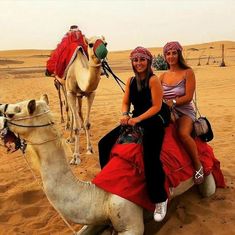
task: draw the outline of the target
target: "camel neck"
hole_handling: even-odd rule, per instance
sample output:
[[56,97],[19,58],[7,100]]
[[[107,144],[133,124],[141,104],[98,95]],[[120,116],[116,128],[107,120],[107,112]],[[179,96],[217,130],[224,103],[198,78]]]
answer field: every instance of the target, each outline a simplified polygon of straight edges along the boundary
[[72,64],[69,72],[73,74],[76,79],[78,86],[81,90],[81,91],[86,93],[95,91],[97,89],[100,79],[101,69],[101,65],[99,62],[98,64],[93,61],[92,62],[87,60],[87,58],[85,58],[85,56],[80,53],[79,53],[73,64]]
[[[92,202],[91,194],[91,190],[92,184],[88,182],[83,182],[78,180],[73,173],[67,161],[65,150],[63,149],[61,141],[57,140],[38,146],[34,146],[36,152],[40,160],[40,171],[42,179],[45,192],[49,200],[57,210],[58,210],[67,218],[74,222],[79,223],[84,223],[84,218],[88,218],[83,215],[89,214],[89,206]],[[86,198],[86,203],[80,203],[81,198]],[[74,211],[82,211],[83,213],[79,214],[71,213]]]

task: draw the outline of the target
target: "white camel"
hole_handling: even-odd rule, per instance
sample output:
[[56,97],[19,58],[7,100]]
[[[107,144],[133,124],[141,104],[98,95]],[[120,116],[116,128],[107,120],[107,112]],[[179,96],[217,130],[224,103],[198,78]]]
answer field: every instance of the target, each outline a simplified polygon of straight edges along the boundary
[[[144,231],[143,208],[121,197],[103,190],[97,187],[90,182],[81,181],[76,178],[66,160],[66,156],[59,133],[54,125],[49,110],[47,96],[43,96],[39,101],[32,100],[21,102],[16,104],[0,105],[0,114],[1,112],[5,115],[0,117],[0,136],[7,138],[8,129],[13,132],[27,143],[32,145],[35,154],[36,153],[45,193],[52,205],[67,219],[73,222],[86,225],[76,234],[81,235],[98,235],[108,225],[112,225],[115,231],[120,235],[143,235]],[[188,190],[193,184],[192,177],[190,179],[181,183],[177,188],[171,189],[171,197],[174,197]],[[211,196],[215,191],[215,184],[213,176],[211,175],[205,179],[203,192],[204,196]]]
[[[68,104],[72,114],[74,132],[75,136],[75,147],[73,155],[73,159],[71,160],[70,164],[80,164],[79,141],[79,133],[82,127],[84,129],[86,134],[87,146],[87,154],[93,153],[93,150],[90,139],[90,113],[96,90],[100,81],[101,69],[101,59],[98,58],[94,50],[97,43],[102,43],[106,48],[107,42],[106,44],[105,40],[103,36],[101,37],[91,37],[88,41],[88,52],[89,60],[79,49],[77,52],[76,58],[69,67],[67,73],[65,87],[66,85]],[[85,120],[83,119],[82,108],[82,98],[85,96],[87,99],[87,110]]]

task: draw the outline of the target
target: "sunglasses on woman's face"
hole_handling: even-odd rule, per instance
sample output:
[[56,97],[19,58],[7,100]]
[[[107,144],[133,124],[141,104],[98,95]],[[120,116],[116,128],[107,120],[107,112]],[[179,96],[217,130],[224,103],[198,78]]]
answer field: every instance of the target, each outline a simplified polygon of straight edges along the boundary
[[136,62],[145,62],[147,59],[143,57],[137,57],[139,58],[135,58],[131,61]]
[[169,50],[166,54],[166,56],[171,56],[169,55],[175,56],[179,55],[178,54],[177,50]]

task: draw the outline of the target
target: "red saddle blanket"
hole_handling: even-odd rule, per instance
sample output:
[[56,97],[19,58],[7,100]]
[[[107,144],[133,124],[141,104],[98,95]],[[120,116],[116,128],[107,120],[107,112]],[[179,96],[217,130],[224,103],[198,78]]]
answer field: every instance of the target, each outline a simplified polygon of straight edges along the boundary
[[[154,211],[155,205],[149,200],[146,188],[145,181],[142,149],[142,145],[134,143],[116,144],[112,149],[109,162],[96,177],[92,181],[95,185],[107,191],[120,196],[135,203],[140,206],[150,211]],[[183,148],[181,144],[177,139],[175,135],[175,129],[173,125],[166,128],[166,133],[165,135],[161,153],[161,159],[166,176],[165,189],[169,193],[169,187],[177,187],[182,182],[190,178],[194,175],[194,170],[192,166],[191,160]],[[225,183],[223,175],[220,169],[220,162],[215,157],[212,148],[206,143],[197,138],[196,141],[200,159],[204,168],[205,175],[213,174],[217,187],[225,187]]]
[[79,32],[74,32],[67,34],[57,46],[57,47],[52,53],[46,65],[47,69],[49,72],[58,76],[62,79],[65,75],[64,73],[67,67],[70,63],[73,58],[74,58],[74,54],[77,52],[78,48],[82,48],[83,52],[87,55],[87,46],[84,39],[84,36],[78,31]]

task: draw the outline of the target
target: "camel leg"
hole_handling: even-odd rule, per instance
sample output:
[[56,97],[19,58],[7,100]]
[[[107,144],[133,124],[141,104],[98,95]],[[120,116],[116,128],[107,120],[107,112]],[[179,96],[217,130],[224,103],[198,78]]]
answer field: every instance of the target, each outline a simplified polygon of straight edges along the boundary
[[[106,234],[107,235],[108,235],[106,228],[110,227],[106,225],[85,225],[85,227],[84,225],[80,231],[75,234],[78,235],[100,235],[100,234],[104,235],[105,232]],[[111,235],[111,231],[109,234]]]
[[80,159],[79,148],[79,137],[80,125],[79,120],[76,103],[76,94],[75,94],[72,92],[68,92],[67,94],[68,102],[70,109],[72,113],[74,129],[75,139],[75,143],[73,157],[69,164],[72,164],[79,165],[81,161]]
[[75,138],[73,136],[73,131],[74,123],[74,119],[71,111],[71,117],[70,121],[71,119],[70,124],[70,134],[68,139],[67,137],[66,143],[67,143],[71,144],[75,142]]
[[86,136],[87,142],[87,154],[92,154],[93,152],[93,150],[90,139],[90,113],[91,109],[95,96],[95,92],[90,93],[87,97],[87,111],[86,118],[84,124]]
[[62,85],[62,89],[65,99],[65,103],[66,117],[66,124],[65,128],[68,130],[70,127],[70,120],[71,122],[69,114],[68,100],[67,97],[67,93],[65,85]]
[[206,175],[203,183],[199,185],[199,190],[202,196],[205,197],[209,197],[214,194],[216,190],[216,186],[214,178],[211,172],[207,177]]
[[123,203],[123,198],[120,197],[116,195],[113,195],[109,203],[113,206],[111,206],[109,211],[109,217],[114,228],[118,235],[143,235],[144,233],[143,209],[135,204],[136,203],[129,202],[128,204],[128,208],[126,203]]
[[84,122],[82,110],[82,96],[77,96],[77,102],[78,100],[77,104],[77,108],[78,112],[79,122],[81,126],[79,127],[84,128]]
[[57,79],[55,79],[54,82],[54,84],[58,92],[59,101],[60,109],[61,119],[61,123],[64,123],[63,110],[63,104],[61,96],[61,91],[60,89],[62,85],[61,85]]

